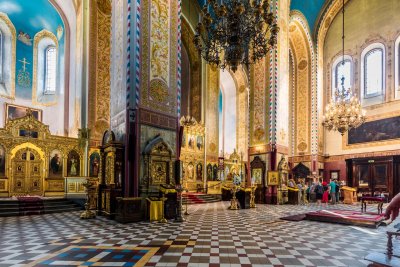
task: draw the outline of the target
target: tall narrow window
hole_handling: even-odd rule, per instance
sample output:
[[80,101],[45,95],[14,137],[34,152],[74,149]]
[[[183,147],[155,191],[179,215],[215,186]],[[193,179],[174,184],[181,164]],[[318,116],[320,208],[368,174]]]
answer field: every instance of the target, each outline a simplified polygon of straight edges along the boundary
[[0,83],[3,83],[3,52],[4,54],[3,47],[3,35],[1,31],[0,32]]
[[56,53],[57,55],[56,47],[52,46],[50,46],[46,49],[45,58],[45,88],[44,93],[47,94],[54,94],[56,90]]
[[346,60],[342,60],[336,64],[335,71],[335,80],[334,84],[333,93],[335,92],[336,88],[341,88],[342,84],[342,78],[344,78],[344,86],[346,89],[351,88],[352,81],[351,72],[351,60],[349,59],[344,59]]
[[367,98],[382,95],[384,86],[384,57],[384,53],[382,48],[375,48],[366,53],[364,60],[364,97]]

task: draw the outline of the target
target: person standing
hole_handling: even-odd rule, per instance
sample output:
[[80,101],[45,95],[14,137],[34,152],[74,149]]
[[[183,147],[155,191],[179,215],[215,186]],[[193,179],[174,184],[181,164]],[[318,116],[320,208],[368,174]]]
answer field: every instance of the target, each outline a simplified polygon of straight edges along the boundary
[[337,197],[336,194],[336,187],[337,187],[336,183],[334,179],[332,179],[329,185],[330,187],[331,204],[336,204]]
[[319,205],[321,205],[321,201],[323,196],[324,190],[322,184],[321,186],[321,181],[319,180],[315,187],[316,198],[318,206]]

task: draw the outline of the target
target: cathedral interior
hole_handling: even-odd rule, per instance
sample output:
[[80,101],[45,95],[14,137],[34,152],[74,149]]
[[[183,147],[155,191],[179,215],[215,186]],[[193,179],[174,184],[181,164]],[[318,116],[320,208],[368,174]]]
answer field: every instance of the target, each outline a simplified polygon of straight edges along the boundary
[[400,266],[400,129],[400,0],[23,0],[0,0],[0,266],[313,266]]

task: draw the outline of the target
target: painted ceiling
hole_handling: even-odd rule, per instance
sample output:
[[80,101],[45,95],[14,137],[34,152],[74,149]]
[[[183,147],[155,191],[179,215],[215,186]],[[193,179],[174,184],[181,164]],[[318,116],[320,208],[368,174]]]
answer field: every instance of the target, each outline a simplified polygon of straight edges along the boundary
[[290,9],[293,10],[297,10],[301,12],[306,18],[309,26],[310,27],[311,35],[313,32],[317,22],[316,20],[317,20],[322,8],[324,7],[325,2],[327,2],[330,0],[291,0],[291,4]]
[[[59,57],[63,56],[64,48],[64,24],[61,17],[49,0],[0,0],[0,12],[7,14],[7,15],[13,24],[17,32],[16,63],[16,67],[17,73],[24,71],[30,78],[30,82],[23,84],[19,84],[16,74],[16,96],[21,98],[28,99],[32,98],[31,86],[32,88],[33,46],[33,39],[35,34],[45,29],[53,33],[59,40]],[[59,32],[57,34],[57,28],[59,28]],[[22,63],[26,60],[26,64]]]

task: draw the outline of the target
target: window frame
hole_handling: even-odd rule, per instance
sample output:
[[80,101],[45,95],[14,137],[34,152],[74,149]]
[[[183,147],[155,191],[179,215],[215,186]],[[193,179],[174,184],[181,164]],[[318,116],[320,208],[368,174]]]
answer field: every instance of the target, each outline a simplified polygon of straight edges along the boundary
[[[381,96],[384,94],[385,86],[385,52],[384,48],[380,47],[373,47],[370,49],[364,54],[363,59],[363,71],[362,69],[363,75],[363,98],[366,99],[372,98],[374,97]],[[368,56],[369,56],[375,52],[376,51],[380,51],[381,53],[381,80],[381,88],[380,92],[368,94],[367,89],[367,62]]]
[[337,73],[339,65],[340,63],[341,65],[343,61],[349,61],[350,63],[350,76],[349,80],[350,84],[350,88],[354,88],[354,61],[352,56],[348,55],[344,55],[344,57],[341,55],[334,60],[332,65],[331,66],[331,84],[330,97],[332,100],[335,96],[335,92],[337,87],[342,85],[340,84],[337,85]]
[[[57,49],[56,45],[49,45],[45,48],[44,55],[44,83],[43,94],[46,95],[52,95],[56,94],[57,88]],[[55,53],[54,57],[55,62],[54,63],[54,68],[55,68],[54,72],[55,78],[54,76],[55,81],[54,90],[48,90],[48,53],[50,49],[54,49],[55,50],[54,53]]]

